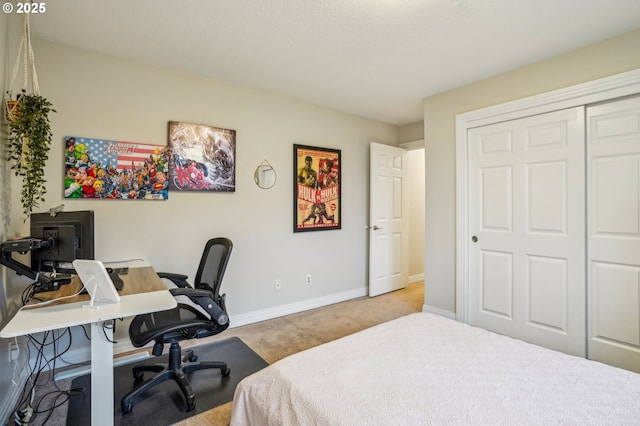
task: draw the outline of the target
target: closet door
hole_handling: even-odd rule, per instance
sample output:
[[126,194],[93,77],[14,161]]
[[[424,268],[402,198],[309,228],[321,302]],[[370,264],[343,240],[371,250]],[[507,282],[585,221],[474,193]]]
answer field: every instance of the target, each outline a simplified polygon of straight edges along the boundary
[[587,150],[588,166],[588,277],[589,321],[588,358],[640,372],[640,96],[590,107],[587,109],[588,129]]
[[469,191],[469,229],[472,240],[469,244],[469,322],[474,325],[537,344],[580,356],[586,356],[585,298],[585,248],[584,107],[570,109],[472,129],[468,131]]

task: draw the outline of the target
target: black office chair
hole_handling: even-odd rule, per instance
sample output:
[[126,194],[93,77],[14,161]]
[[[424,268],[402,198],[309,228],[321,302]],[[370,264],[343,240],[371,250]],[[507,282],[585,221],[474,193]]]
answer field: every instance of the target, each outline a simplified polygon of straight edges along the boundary
[[175,309],[134,316],[129,329],[129,334],[132,344],[138,348],[155,339],[152,355],[158,356],[162,354],[165,342],[170,344],[168,365],[159,364],[136,366],[132,368],[136,384],[141,381],[146,370],[159,373],[140,384],[121,399],[121,404],[123,415],[132,411],[134,400],[152,387],[171,378],[178,383],[185,397],[187,411],[195,409],[195,396],[185,374],[202,369],[219,369],[223,377],[229,377],[230,370],[225,362],[197,362],[197,357],[191,349],[183,354],[179,342],[186,339],[201,338],[217,334],[228,328],[229,324],[225,306],[225,295],[220,295],[219,291],[224,273],[232,250],[232,242],[226,238],[215,238],[207,241],[195,278],[195,289],[188,284],[186,275],[171,273],[157,273],[162,278],[167,278],[178,287],[169,289],[174,296],[187,296],[196,306],[179,302]]

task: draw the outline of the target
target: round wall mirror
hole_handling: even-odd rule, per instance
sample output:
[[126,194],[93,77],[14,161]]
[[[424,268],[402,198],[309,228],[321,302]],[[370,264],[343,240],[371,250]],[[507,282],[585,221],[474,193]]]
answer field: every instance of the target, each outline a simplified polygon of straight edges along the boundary
[[274,186],[276,181],[276,173],[272,166],[265,160],[265,161],[256,168],[254,175],[254,179],[258,187],[265,189],[268,189]]

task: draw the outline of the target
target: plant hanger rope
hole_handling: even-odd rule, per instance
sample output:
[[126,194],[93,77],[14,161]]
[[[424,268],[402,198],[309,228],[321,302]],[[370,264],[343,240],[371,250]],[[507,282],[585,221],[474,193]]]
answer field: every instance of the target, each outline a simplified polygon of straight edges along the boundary
[[[18,52],[16,63],[13,70],[9,93],[12,94],[22,56],[23,70],[23,90],[25,93],[28,89],[29,81],[31,81],[32,91],[34,94],[39,95],[40,93],[39,85],[35,65],[35,57],[31,42],[30,21],[29,14],[24,14],[23,27],[23,32]],[[30,70],[32,74],[28,74]],[[28,79],[30,75],[32,79]]]
[[[12,96],[15,83],[22,58],[23,67],[23,86],[21,92],[22,94],[27,93],[30,81],[33,95],[40,95],[39,85],[35,65],[35,57],[31,43],[30,18],[30,14],[24,14],[23,23],[23,31],[15,65],[13,70],[11,83],[9,90],[9,96]],[[19,109],[19,102],[13,102],[7,105],[8,111],[7,116],[14,120]],[[25,138],[22,143],[22,152],[28,152],[27,141]],[[26,167],[24,156],[21,162],[21,167]],[[18,99],[21,95],[16,94]]]

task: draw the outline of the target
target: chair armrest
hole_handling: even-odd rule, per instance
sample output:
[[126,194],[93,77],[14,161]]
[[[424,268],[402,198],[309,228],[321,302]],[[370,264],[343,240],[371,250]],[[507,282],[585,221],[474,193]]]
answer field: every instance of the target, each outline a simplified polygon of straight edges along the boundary
[[165,272],[158,272],[157,274],[160,278],[164,278],[168,279],[172,282],[178,287],[185,288],[192,288],[187,281],[188,277],[187,275],[175,273]]
[[212,320],[222,326],[228,323],[229,319],[228,316],[224,310],[214,302],[211,291],[206,290],[196,289],[190,288],[178,288],[170,289],[171,294],[174,296],[186,296],[203,308],[210,315]]

